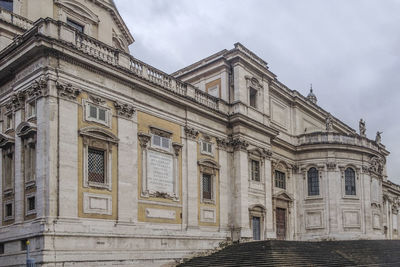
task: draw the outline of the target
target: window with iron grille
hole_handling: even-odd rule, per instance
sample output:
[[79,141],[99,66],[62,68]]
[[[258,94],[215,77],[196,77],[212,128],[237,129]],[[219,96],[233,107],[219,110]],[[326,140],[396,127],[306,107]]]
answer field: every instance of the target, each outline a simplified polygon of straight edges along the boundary
[[286,184],[285,173],[276,170],[275,173],[275,187],[282,188],[282,189],[286,189]]
[[351,168],[347,168],[345,171],[345,194],[348,195],[356,195],[356,186],[355,175],[355,171]]
[[13,159],[14,161],[13,153],[11,152],[8,153],[4,152],[3,157],[3,171],[4,179],[5,185],[4,183],[5,189],[9,189],[13,187],[13,172],[14,164]]
[[208,174],[203,174],[202,177],[202,187],[203,195],[202,193],[203,199],[210,200],[212,199],[212,175]]
[[260,181],[260,162],[256,160],[251,160],[251,180],[256,181]]
[[102,184],[106,183],[105,178],[105,151],[92,148],[88,148],[88,181],[90,182]]
[[318,170],[315,168],[313,167],[309,169],[307,174],[308,178],[308,195],[310,196],[314,196],[319,195],[319,177]]

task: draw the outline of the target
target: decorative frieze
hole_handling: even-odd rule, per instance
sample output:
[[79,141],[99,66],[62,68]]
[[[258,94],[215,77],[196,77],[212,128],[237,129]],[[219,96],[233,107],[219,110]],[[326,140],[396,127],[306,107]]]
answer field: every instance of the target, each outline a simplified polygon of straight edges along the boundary
[[194,139],[196,139],[199,134],[199,131],[191,127],[187,126],[185,126],[184,130],[186,134],[187,138]]
[[117,112],[117,115],[125,118],[130,119],[132,118],[136,111],[136,110],[133,106],[126,103],[121,103],[117,101],[115,101],[114,104],[114,106]]
[[58,90],[58,95],[63,98],[70,100],[76,100],[76,98],[80,95],[81,91],[81,90],[74,87],[70,83],[66,84],[63,84],[59,82],[56,83],[56,87]]

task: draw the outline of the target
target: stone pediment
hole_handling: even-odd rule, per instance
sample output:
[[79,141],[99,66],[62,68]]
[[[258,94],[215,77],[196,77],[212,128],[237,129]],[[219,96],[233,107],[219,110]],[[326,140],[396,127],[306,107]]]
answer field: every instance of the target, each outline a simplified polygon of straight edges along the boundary
[[207,159],[207,158],[205,159],[200,159],[198,162],[199,165],[202,166],[209,167],[215,169],[219,169],[220,167],[220,165],[216,161],[212,159]]
[[284,191],[281,191],[273,195],[273,198],[285,201],[292,202],[294,201],[294,199],[291,195]]
[[2,133],[0,133],[0,148],[4,148],[10,145],[14,144],[15,140],[13,137]]
[[97,15],[94,13],[88,8],[77,1],[73,0],[57,0],[56,3],[63,6],[68,9],[96,23],[99,23],[99,19]]
[[106,130],[98,127],[86,127],[81,129],[80,128],[79,133],[80,135],[94,138],[102,140],[113,143],[118,143],[119,141],[118,137],[109,131]]
[[25,137],[31,135],[31,134],[35,134],[37,132],[37,128],[36,124],[29,122],[21,122],[16,129],[16,132],[17,136],[21,137]]

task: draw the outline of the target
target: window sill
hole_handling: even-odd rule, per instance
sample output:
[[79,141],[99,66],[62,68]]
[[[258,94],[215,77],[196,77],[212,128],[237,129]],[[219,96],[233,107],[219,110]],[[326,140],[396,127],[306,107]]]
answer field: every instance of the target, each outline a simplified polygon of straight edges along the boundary
[[3,221],[6,221],[4,222],[14,220],[14,216],[7,216],[9,217],[4,217]]
[[323,197],[320,195],[316,195],[318,196],[306,196],[305,200],[323,200]]
[[215,200],[211,199],[202,199],[201,203],[204,204],[210,204],[215,205]]
[[344,199],[357,200],[359,200],[359,197],[356,195],[345,195],[341,197]]
[[90,182],[88,180],[87,185],[87,187],[97,188],[102,189],[106,189],[110,191],[111,191],[111,186],[109,184],[105,184]]

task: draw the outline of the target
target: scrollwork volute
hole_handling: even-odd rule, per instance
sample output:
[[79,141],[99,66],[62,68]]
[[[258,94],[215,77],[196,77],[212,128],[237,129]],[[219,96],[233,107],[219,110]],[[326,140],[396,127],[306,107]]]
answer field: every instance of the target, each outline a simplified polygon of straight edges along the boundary
[[228,140],[223,138],[218,138],[217,136],[216,141],[218,149],[226,150],[229,144],[229,141]]
[[139,142],[141,147],[143,148],[141,149],[146,149],[151,138],[151,135],[143,132],[139,132],[138,135]]
[[243,151],[247,151],[247,149],[249,145],[249,143],[245,140],[241,138],[236,138],[230,141],[230,146],[232,146],[235,151],[239,150]]
[[70,83],[66,84],[63,84],[59,82],[56,82],[56,87],[58,90],[58,95],[63,98],[70,100],[76,100],[76,98],[80,95],[81,91],[81,90],[74,87]]
[[179,157],[181,149],[182,149],[183,145],[179,143],[173,142],[172,144],[174,151],[176,157]]

